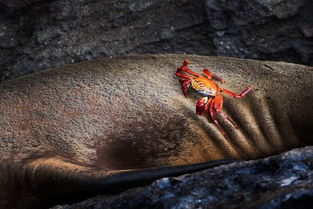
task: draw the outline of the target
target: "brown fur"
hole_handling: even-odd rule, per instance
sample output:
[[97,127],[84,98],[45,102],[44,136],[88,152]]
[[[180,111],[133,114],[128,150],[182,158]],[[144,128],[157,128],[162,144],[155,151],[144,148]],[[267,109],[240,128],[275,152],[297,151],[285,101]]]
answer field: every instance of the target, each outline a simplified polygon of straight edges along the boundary
[[[100,182],[90,183],[92,179],[111,179],[123,173],[122,169],[133,169],[155,167],[184,165],[230,158],[251,159],[272,155],[296,147],[311,143],[313,126],[312,117],[313,92],[311,88],[313,81],[313,68],[294,64],[187,55],[134,55],[117,58],[109,58],[61,67],[32,74],[0,84],[0,165],[3,172],[0,176],[6,183],[0,191],[0,204],[18,208],[20,204],[37,202],[39,197],[33,194],[43,189],[50,194],[57,193],[67,194],[86,186],[85,184],[96,185]],[[195,115],[195,100],[201,96],[189,90],[187,98],[183,96],[178,79],[175,75],[176,69],[186,58],[192,62],[191,68],[199,73],[204,68],[210,68],[213,73],[225,80],[223,87],[238,93],[249,85],[253,85],[254,89],[243,99],[228,98],[225,94],[224,109],[239,125],[239,129],[235,129],[223,119],[218,118],[230,139],[225,139],[214,125],[207,122],[206,117]],[[125,184],[131,174],[126,172],[124,180],[117,181],[114,185]],[[18,193],[16,187],[21,187]],[[96,187],[90,186],[91,191]]]

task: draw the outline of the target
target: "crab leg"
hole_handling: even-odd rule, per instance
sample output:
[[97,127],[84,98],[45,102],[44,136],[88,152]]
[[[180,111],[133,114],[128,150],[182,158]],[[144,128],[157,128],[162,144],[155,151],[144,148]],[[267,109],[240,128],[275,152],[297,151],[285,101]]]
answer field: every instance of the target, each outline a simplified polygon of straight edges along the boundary
[[247,87],[244,91],[243,91],[239,94],[237,94],[233,92],[226,89],[221,89],[221,91],[235,98],[242,98],[248,93],[252,90],[252,86]]
[[215,99],[216,99],[213,105],[214,105],[214,110],[220,115],[224,118],[228,120],[235,128],[238,128],[237,124],[225,113],[222,111],[223,105],[223,98],[221,94],[218,94]]
[[190,79],[182,78],[179,80],[182,85],[181,88],[182,86],[182,90],[185,97],[186,97],[187,93],[188,86],[190,85],[191,81]]
[[192,71],[192,70],[188,68],[188,64],[190,64],[190,61],[186,60],[185,59],[181,67],[177,69],[176,76],[178,72],[179,73],[181,74],[181,71],[183,71],[190,74],[195,76],[197,77],[201,76],[201,75],[197,73]]
[[214,107],[216,102],[220,102],[215,100],[218,98],[217,97],[213,99],[210,105],[210,115],[215,124],[218,128],[222,134],[223,135],[226,137],[225,132],[220,125],[215,116],[215,109]]
[[213,79],[219,80],[222,84],[226,82],[221,78],[215,75],[207,69],[204,69],[203,71],[204,75],[205,75],[210,79],[215,78]]
[[222,111],[223,105],[223,98],[221,94],[218,94],[213,100],[210,106],[210,113],[211,117],[213,120],[215,124],[219,129],[222,134],[226,137],[225,131],[222,128],[217,120],[215,116],[215,112],[216,112],[224,118],[228,120],[235,128],[238,128],[237,124],[225,113]]
[[193,79],[193,77],[192,76],[181,73],[181,71],[178,71],[178,68],[177,71],[175,74],[177,76],[188,79]]
[[209,122],[211,123],[211,118],[209,113],[209,109],[211,104],[213,100],[213,99],[211,96],[208,100],[208,101],[205,106],[204,111],[206,114],[206,116]]
[[[199,74],[194,72],[187,67],[190,62],[188,60],[184,60],[184,61],[181,67],[179,68],[177,68],[177,70],[175,74],[176,76],[181,77],[180,81],[182,85],[182,90],[185,97],[186,97],[187,93],[187,89],[190,84],[192,79],[194,78],[193,76],[195,76],[199,77],[201,75]],[[192,75],[194,75],[192,76],[188,75],[187,75],[181,72],[183,71]]]

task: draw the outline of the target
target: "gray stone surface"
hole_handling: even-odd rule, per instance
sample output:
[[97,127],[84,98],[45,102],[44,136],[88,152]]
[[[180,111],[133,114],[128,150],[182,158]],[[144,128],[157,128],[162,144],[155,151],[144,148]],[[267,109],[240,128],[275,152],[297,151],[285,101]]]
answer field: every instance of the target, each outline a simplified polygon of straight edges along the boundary
[[210,40],[209,29],[206,25],[207,21],[203,1],[181,0],[162,1],[158,0],[149,1],[143,0],[137,1],[112,1],[108,0],[102,1],[90,0],[74,1],[64,0],[36,1],[0,1],[0,80],[15,77],[27,73],[70,63],[89,60],[94,58],[131,53],[166,53],[170,52],[204,54],[213,54],[214,48]]
[[71,205],[61,205],[53,207],[53,209],[69,209],[86,208],[90,209],[103,208],[173,208],[177,209],[206,208],[233,208],[250,209],[254,208],[271,209],[312,208],[313,196],[313,147],[306,147],[287,152],[280,155],[269,157],[264,159],[234,163],[210,169],[197,173],[184,175],[179,177],[163,178],[145,187],[132,189],[117,195],[95,197],[82,202]]
[[313,65],[313,2],[309,0],[226,0],[206,0],[206,6],[209,22],[214,31],[213,43],[216,48],[216,55],[233,56],[243,58],[247,58],[277,60],[281,60],[308,64]]
[[313,65],[313,3],[309,0],[202,0],[197,1],[187,0],[146,0],[116,1],[106,0],[102,1],[90,0],[73,1],[67,0],[30,0],[26,1],[12,0],[1,0],[0,8],[0,81],[35,71],[71,63],[102,57],[133,53],[188,53],[208,55],[218,55],[267,60],[278,60]]

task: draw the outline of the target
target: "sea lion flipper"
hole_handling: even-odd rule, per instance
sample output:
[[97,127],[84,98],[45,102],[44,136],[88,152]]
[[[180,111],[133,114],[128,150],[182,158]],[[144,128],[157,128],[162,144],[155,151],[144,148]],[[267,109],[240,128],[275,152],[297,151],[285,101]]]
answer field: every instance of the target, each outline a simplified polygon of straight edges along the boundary
[[70,201],[68,200],[74,201],[81,200],[97,194],[109,193],[121,191],[136,186],[142,186],[158,178],[169,176],[175,176],[208,168],[236,161],[237,160],[223,160],[194,164],[190,165],[174,166],[159,168],[152,168],[132,170],[112,170],[100,169],[95,167],[83,165],[60,157],[53,157],[49,158],[38,158],[29,163],[28,163],[25,175],[25,180],[31,192],[40,197],[41,202],[35,204],[38,205],[50,203],[52,204],[66,202],[62,200]]

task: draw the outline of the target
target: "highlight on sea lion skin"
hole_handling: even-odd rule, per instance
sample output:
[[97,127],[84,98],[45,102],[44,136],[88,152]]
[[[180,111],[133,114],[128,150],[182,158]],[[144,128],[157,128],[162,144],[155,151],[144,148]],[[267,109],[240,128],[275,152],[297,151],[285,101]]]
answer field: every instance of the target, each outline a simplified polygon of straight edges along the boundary
[[[31,74],[15,79],[0,83],[0,153],[0,208],[44,208],[49,206],[83,199],[93,195],[114,192],[143,184],[164,176],[186,173],[229,162],[227,159],[254,159],[276,154],[292,148],[312,144],[313,132],[313,98],[313,67],[285,63],[244,60],[222,57],[211,57],[191,55],[132,55],[122,57],[108,58],[64,66]],[[254,88],[243,101],[225,97],[224,111],[237,122],[239,127],[235,132],[231,124],[224,120],[220,120],[221,126],[230,138],[226,140],[217,127],[208,123],[205,117],[198,117],[194,112],[195,101],[198,95],[191,91],[186,99],[181,92],[181,87],[174,73],[176,68],[184,59],[192,60],[191,68],[196,71],[207,67],[227,81],[222,87],[238,92],[245,86],[253,85]]]
[[196,114],[200,115],[204,112],[209,122],[213,121],[225,138],[227,138],[225,132],[221,126],[216,118],[215,113],[217,113],[222,117],[226,119],[237,129],[238,127],[236,123],[222,110],[224,100],[222,94],[223,92],[228,95],[234,98],[243,98],[252,90],[252,86],[249,86],[243,91],[239,94],[237,94],[229,90],[221,88],[216,82],[211,79],[215,79],[219,81],[223,84],[225,81],[212,73],[207,69],[203,69],[203,75],[195,72],[188,68],[188,64],[191,62],[185,59],[182,66],[178,68],[175,75],[179,77],[181,83],[184,96],[186,97],[188,88],[191,87],[203,96],[205,96],[197,100],[196,107]]

